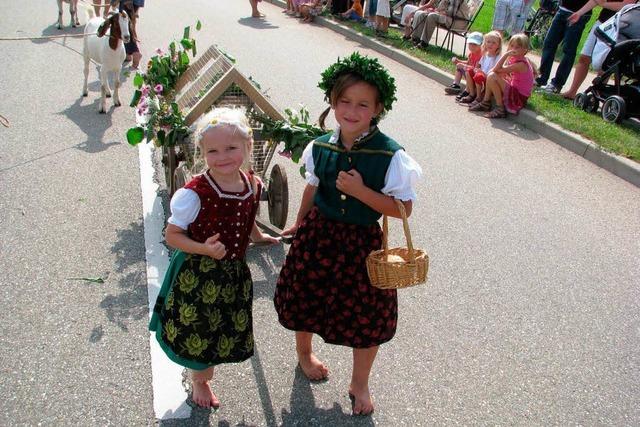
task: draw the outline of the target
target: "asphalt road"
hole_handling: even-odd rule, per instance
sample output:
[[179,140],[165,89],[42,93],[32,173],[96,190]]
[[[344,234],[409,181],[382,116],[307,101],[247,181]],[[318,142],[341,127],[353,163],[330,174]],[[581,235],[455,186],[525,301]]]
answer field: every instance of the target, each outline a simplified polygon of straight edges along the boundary
[[[196,409],[189,420],[161,422],[165,425],[383,425],[639,425],[640,415],[640,190],[538,135],[507,121],[490,121],[462,110],[432,81],[381,56],[398,83],[398,101],[380,128],[398,140],[423,167],[425,174],[411,221],[414,244],[427,250],[431,258],[428,284],[400,291],[400,323],[395,339],[382,347],[370,380],[377,410],[371,418],[351,418],[347,392],[351,363],[350,350],[316,342],[318,355],[330,366],[331,378],[327,383],[309,384],[296,369],[293,335],[278,325],[270,297],[287,247],[253,248],[248,255],[255,284],[254,314],[258,354],[248,362],[218,369],[214,387],[224,406],[216,413]],[[0,425],[154,425],[147,325],[147,298],[138,151],[126,145],[125,130],[133,124],[133,111],[125,106],[97,115],[99,91],[95,69],[91,68],[89,98],[81,98],[82,77],[81,40],[0,42],[3,67],[0,82],[0,113],[10,120],[11,128],[0,127],[0,323],[3,327],[0,336]],[[156,0],[142,10],[139,32],[145,57],[182,34],[182,28],[200,19],[204,27],[196,36],[200,50],[214,42],[237,59],[237,68],[257,82],[280,109],[304,103],[315,118],[325,107],[317,82],[321,71],[337,58],[356,50],[378,55],[320,26],[304,25],[262,1],[265,20],[250,20],[248,1],[198,0],[175,2]],[[56,2],[3,2],[0,37],[55,34]],[[288,169],[293,219],[303,184],[295,165],[283,158],[274,160]],[[402,242],[400,225],[393,223],[393,243]],[[121,96],[126,105],[132,90],[129,78]],[[104,284],[74,279],[103,277]]]

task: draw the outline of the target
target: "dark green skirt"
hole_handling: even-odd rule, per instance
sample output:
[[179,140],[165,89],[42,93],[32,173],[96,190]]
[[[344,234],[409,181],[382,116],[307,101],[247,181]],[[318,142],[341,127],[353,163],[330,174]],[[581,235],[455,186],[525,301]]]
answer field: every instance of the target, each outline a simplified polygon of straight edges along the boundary
[[250,270],[244,260],[215,260],[206,256],[188,254],[177,249],[172,257],[150,321],[149,329],[156,332],[156,337],[160,345],[169,358],[180,365],[197,370],[201,370],[218,364],[244,361],[253,355],[254,344],[252,329],[252,307],[253,291]]

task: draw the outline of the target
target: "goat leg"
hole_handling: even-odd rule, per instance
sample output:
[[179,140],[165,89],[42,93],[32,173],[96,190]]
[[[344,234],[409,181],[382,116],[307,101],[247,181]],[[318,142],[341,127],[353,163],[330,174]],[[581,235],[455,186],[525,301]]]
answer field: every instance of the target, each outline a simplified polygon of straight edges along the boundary
[[62,29],[62,23],[63,25],[62,19],[63,11],[62,0],[57,0],[58,8],[58,22],[57,27],[58,29]]
[[101,85],[101,97],[100,102],[99,113],[104,114],[106,111],[106,97],[108,89],[108,81],[107,74],[106,70],[103,70],[103,67],[100,67],[99,73]]
[[121,104],[119,97],[119,88],[121,84],[120,77],[120,69],[116,69],[114,73],[114,83],[115,87],[114,89],[113,96],[114,106],[118,107],[122,105]]
[[88,96],[88,84],[89,64],[90,60],[86,40],[85,41],[84,52],[83,57],[84,55],[84,80],[82,96],[84,97]]

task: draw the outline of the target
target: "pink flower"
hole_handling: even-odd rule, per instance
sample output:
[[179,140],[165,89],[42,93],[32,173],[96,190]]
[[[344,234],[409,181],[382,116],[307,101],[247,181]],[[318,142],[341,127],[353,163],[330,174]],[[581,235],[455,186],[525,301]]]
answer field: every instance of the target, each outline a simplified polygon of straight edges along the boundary
[[143,85],[141,89],[142,96],[145,97],[149,95],[150,91],[150,86],[148,85]]
[[289,151],[286,151],[282,150],[284,151],[279,151],[278,154],[284,157],[291,159],[292,155],[293,154]]
[[155,93],[157,94],[161,94],[163,91],[163,85],[161,84],[157,84],[154,88]]
[[160,48],[157,48],[155,51],[156,54],[159,55],[164,55],[164,51]]
[[141,105],[139,105],[137,109],[137,114],[140,116],[144,116],[148,111],[148,106],[145,104]]

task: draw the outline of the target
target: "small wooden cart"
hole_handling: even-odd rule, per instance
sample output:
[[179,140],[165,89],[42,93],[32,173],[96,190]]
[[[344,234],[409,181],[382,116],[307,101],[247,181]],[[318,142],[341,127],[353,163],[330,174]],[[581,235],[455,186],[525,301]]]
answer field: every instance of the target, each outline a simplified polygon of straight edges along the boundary
[[[186,125],[191,125],[202,115],[214,107],[228,106],[246,108],[249,118],[252,112],[266,115],[276,120],[282,120],[283,116],[260,92],[253,83],[238,71],[231,60],[212,45],[191,65],[178,81],[175,92],[175,101],[185,116]],[[254,133],[254,144],[251,161],[251,169],[266,184],[261,200],[267,202],[269,222],[278,230],[273,230],[269,225],[257,218],[258,225],[276,235],[286,224],[288,213],[288,185],[286,170],[276,163],[268,170],[279,141],[262,140],[259,125],[252,122]],[[163,148],[163,160],[167,185],[170,195],[183,186],[194,174],[199,172],[204,165],[198,164],[194,157],[195,147],[189,143]]]

